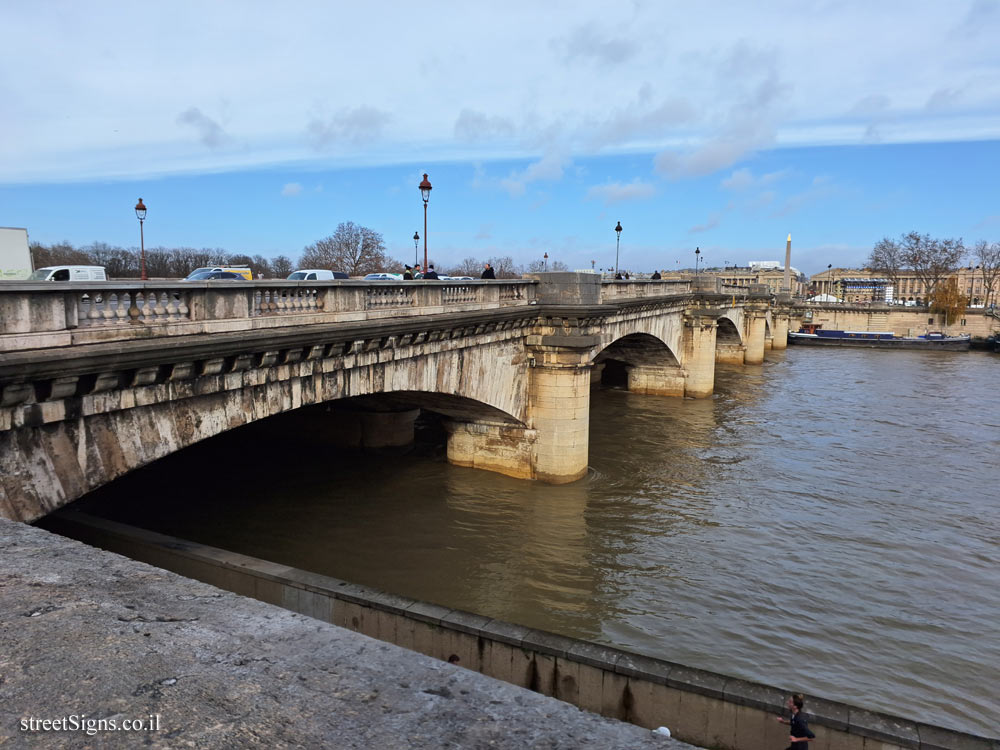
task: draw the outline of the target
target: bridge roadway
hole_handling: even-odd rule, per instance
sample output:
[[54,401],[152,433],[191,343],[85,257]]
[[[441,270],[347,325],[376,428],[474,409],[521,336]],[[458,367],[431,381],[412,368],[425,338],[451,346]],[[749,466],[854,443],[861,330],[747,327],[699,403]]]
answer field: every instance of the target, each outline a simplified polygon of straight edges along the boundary
[[603,282],[594,274],[545,273],[526,280],[478,282],[255,282],[208,284],[112,282],[90,285],[5,283],[0,289],[0,516],[31,522],[125,473],[199,441],[258,420],[284,415],[274,428],[304,430],[332,446],[382,447],[412,443],[414,421],[422,408],[447,419],[449,462],[552,483],[572,482],[587,472],[590,388],[609,367],[625,373],[630,390],[655,396],[706,397],[713,393],[715,362],[760,363],[767,347],[784,347],[789,313],[764,290],[720,287],[715,279],[680,282]]

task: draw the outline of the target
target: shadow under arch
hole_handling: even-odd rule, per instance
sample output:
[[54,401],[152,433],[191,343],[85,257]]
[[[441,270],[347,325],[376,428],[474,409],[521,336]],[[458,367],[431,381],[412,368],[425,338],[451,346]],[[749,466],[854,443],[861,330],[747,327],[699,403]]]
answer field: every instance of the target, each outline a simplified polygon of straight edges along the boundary
[[631,392],[653,395],[684,396],[684,374],[677,357],[667,344],[655,336],[644,333],[635,333],[618,339],[597,354],[593,359],[592,386],[627,388]]
[[745,364],[745,348],[742,335],[738,327],[730,318],[723,316],[717,320],[716,341],[716,353],[715,358],[717,363],[736,364]]

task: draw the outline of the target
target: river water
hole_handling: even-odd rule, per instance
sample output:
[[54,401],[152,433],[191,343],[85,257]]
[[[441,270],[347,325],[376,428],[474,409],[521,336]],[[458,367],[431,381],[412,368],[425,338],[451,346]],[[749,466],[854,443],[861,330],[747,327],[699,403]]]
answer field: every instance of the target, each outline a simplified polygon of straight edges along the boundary
[[576,484],[554,487],[448,465],[430,428],[415,452],[399,456],[343,455],[313,446],[306,435],[275,440],[264,422],[209,441],[132,474],[80,502],[86,509],[126,522],[428,601],[694,666],[989,736],[998,736],[1000,665],[1000,362],[995,355],[796,349],[770,353],[762,366],[718,367],[716,396],[702,400],[658,398],[605,389],[592,393],[590,473]]

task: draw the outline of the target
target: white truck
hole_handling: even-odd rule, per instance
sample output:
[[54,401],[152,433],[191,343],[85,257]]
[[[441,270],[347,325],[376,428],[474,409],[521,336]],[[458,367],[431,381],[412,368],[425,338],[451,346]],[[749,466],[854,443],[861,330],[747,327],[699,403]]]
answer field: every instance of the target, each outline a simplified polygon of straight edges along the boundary
[[0,227],[0,280],[26,280],[33,270],[29,247],[27,230],[23,228]]

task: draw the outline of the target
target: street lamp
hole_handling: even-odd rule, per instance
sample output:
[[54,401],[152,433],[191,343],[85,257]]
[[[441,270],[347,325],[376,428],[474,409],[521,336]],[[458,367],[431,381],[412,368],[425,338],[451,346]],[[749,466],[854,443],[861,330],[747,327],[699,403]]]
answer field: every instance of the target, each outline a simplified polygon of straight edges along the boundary
[[695,256],[696,254],[696,276],[697,276],[699,272],[700,252],[700,247],[696,247]]
[[836,295],[833,292],[832,265],[833,264],[828,264],[828,275],[827,282],[829,286],[830,291],[830,295],[836,299]]
[[547,272],[547,263],[548,255],[546,251],[543,256],[543,270]]
[[147,275],[144,250],[144,240],[143,223],[146,216],[147,209],[140,197],[135,207],[136,215],[139,221],[140,225],[141,259],[141,280],[147,280]]
[[413,238],[415,246],[415,261],[414,265],[418,264],[418,245],[420,237],[417,231],[415,231]]
[[424,241],[424,264],[423,269],[426,274],[428,267],[427,244],[427,207],[432,186],[428,179],[427,173],[423,173],[423,179],[419,185],[424,207],[424,224],[425,228]]
[[622,231],[622,226],[618,220],[615,230],[617,236],[616,247],[616,255],[615,272],[617,277],[619,270],[619,255],[620,239],[620,235]]

